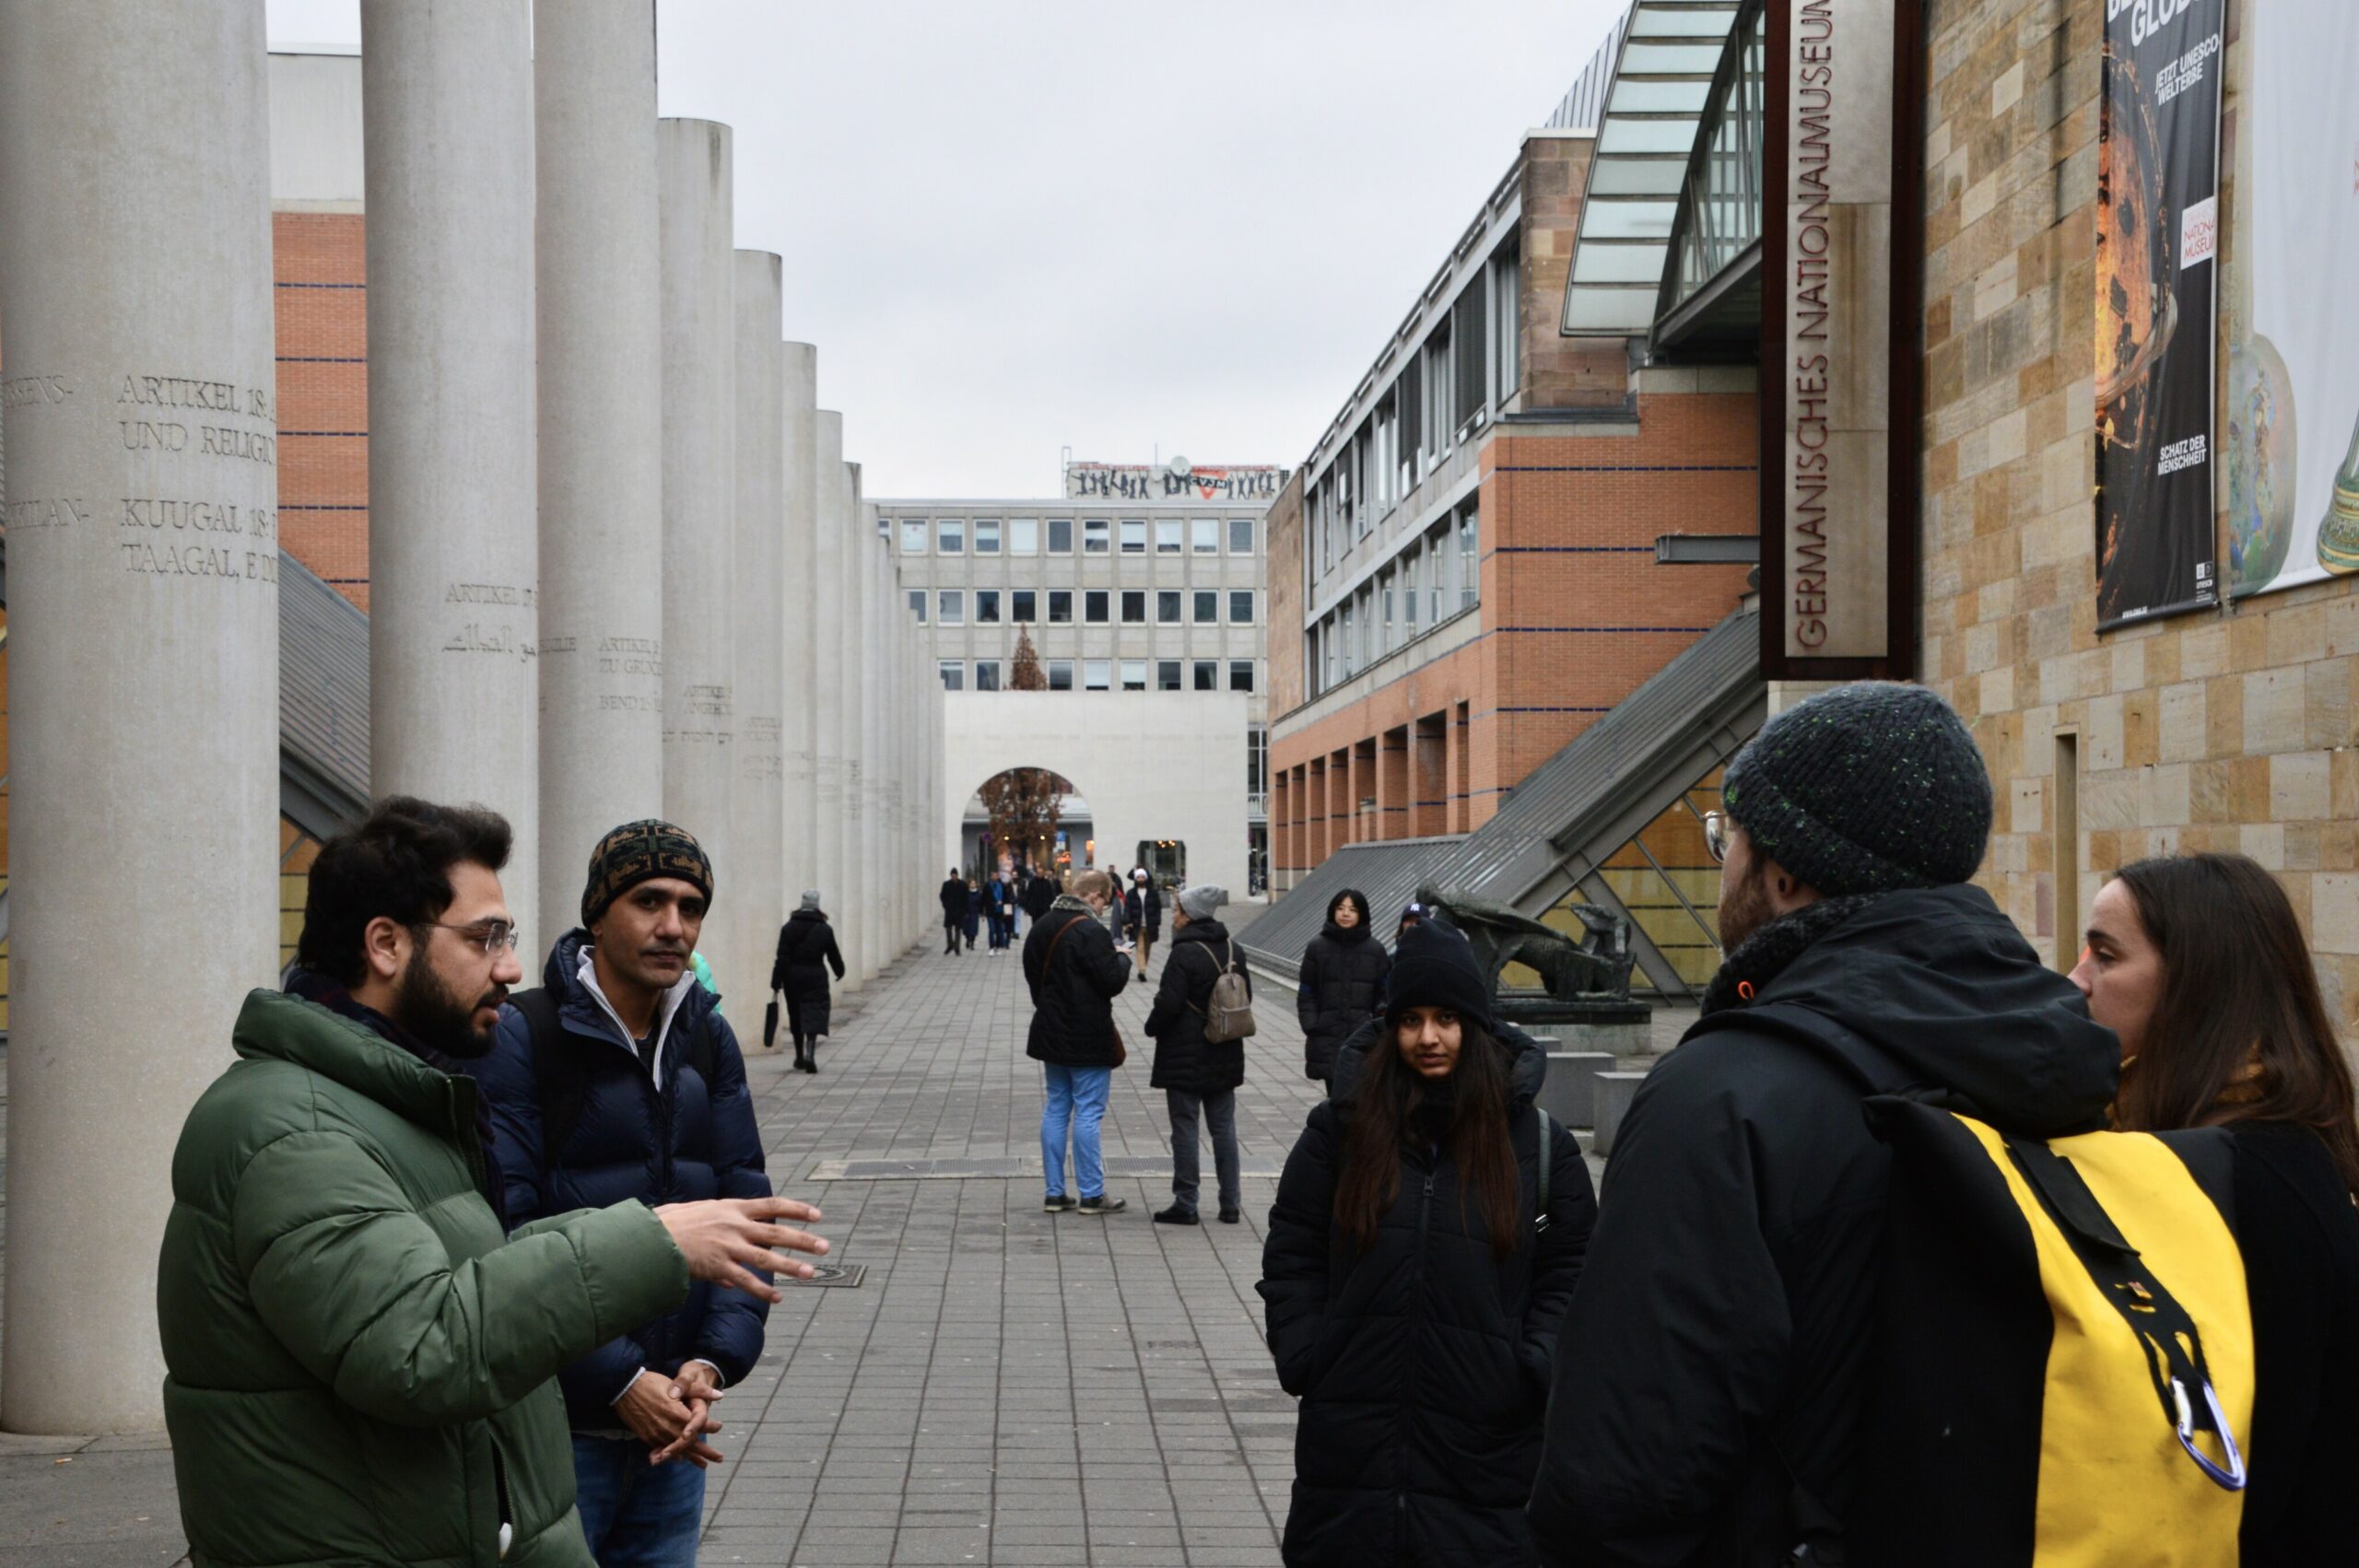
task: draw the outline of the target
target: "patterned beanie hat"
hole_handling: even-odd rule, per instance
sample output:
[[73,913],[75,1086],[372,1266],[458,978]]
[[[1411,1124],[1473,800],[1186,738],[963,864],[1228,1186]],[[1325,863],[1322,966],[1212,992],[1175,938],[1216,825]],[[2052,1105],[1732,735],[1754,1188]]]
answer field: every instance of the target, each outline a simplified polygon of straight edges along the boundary
[[1722,789],[1724,807],[1760,851],[1819,894],[1833,896],[1961,883],[1970,880],[1984,858],[1993,816],[1992,787],[1980,751],[1953,708],[1930,689],[1899,683],[1860,681],[1813,695],[1768,721],[1727,767]]
[[620,825],[603,837],[591,857],[581,911],[582,927],[590,927],[620,895],[638,883],[660,877],[675,877],[694,883],[710,902],[714,879],[710,860],[696,838],[682,828],[657,819],[645,819]]

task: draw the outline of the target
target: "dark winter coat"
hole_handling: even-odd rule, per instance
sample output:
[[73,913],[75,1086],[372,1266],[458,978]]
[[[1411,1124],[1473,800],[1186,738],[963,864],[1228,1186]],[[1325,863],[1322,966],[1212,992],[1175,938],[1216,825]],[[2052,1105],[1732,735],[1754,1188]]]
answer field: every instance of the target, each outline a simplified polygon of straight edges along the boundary
[[1151,880],[1142,888],[1135,883],[1122,895],[1122,924],[1125,930],[1134,934],[1143,933],[1149,942],[1159,938],[1162,922],[1163,904],[1158,887]]
[[977,936],[985,907],[984,894],[979,886],[967,889],[965,910],[962,920],[963,930],[969,942]]
[[963,927],[968,914],[970,904],[969,890],[962,878],[951,877],[945,880],[937,892],[945,925]]
[[[1287,1162],[1269,1220],[1262,1282],[1270,1347],[1282,1387],[1300,1398],[1293,1497],[1285,1536],[1285,1562],[1320,1568],[1510,1568],[1534,1561],[1523,1509],[1539,1462],[1543,1410],[1562,1317],[1578,1279],[1597,1210],[1586,1164],[1570,1131],[1550,1125],[1550,1222],[1504,1259],[1495,1258],[1478,1200],[1466,1191],[1447,1148],[1402,1151],[1400,1196],[1365,1255],[1335,1233],[1332,1212],[1358,1064],[1338,1062],[1338,1099],[1317,1105]],[[1532,1102],[1545,1074],[1545,1054],[1531,1038],[1505,1026],[1499,1037],[1513,1049],[1511,1117],[1523,1214],[1536,1211],[1540,1128]]]
[[1026,915],[1036,921],[1046,913],[1058,895],[1057,883],[1049,877],[1039,875],[1028,876],[1025,882],[1019,902]]
[[2069,981],[2048,967],[1981,889],[1959,885],[1825,902],[1772,923],[1731,954],[1685,1040],[1648,1076],[1617,1135],[1582,1283],[1566,1317],[1549,1410],[1547,1445],[1530,1515],[1546,1563],[1742,1567],[1785,1563],[1802,1532],[1792,1515],[1796,1485],[1839,1520],[1854,1504],[1891,1154],[1867,1129],[1860,1082],[1919,1091],[2011,1132],[2046,1138],[2094,1129],[2115,1093],[2119,1047]]
[[1012,919],[1015,912],[1019,908],[1018,890],[1011,880],[994,877],[984,886],[986,915],[1001,919]]
[[1118,1050],[1110,1000],[1128,984],[1135,967],[1117,951],[1103,921],[1075,897],[1059,897],[1047,914],[1034,923],[1023,947],[1021,962],[1035,1009],[1027,1035],[1027,1057],[1067,1067],[1113,1067]]
[[[578,976],[587,933],[577,929],[558,941],[546,965],[543,984],[558,1000],[563,1048],[582,1052],[589,1074],[586,1097],[563,1149],[546,1148],[544,1112],[529,1026],[516,1007],[503,1008],[492,1051],[467,1065],[491,1103],[496,1153],[512,1226],[584,1207],[602,1207],[635,1199],[650,1205],[718,1198],[760,1198],[772,1194],[738,1043],[710,994],[690,977],[680,986],[658,1040],[652,1076],[615,1016]],[[570,1419],[578,1430],[612,1430],[620,1424],[610,1407],[640,1368],[672,1374],[688,1358],[710,1361],[730,1387],[745,1379],[760,1357],[768,1305],[740,1292],[698,1281],[682,1307],[608,1340],[559,1375]],[[710,1029],[714,1079],[710,1083],[688,1060],[690,1035],[700,1026]]]
[[830,967],[839,980],[847,971],[831,926],[821,910],[798,909],[780,929],[770,980],[771,989],[785,993],[791,1018],[790,1034],[797,1037],[827,1035],[831,1022],[831,996],[827,972]]
[[[1307,946],[1299,966],[1297,1012],[1304,1036],[1306,1076],[1315,1080],[1328,1079],[1336,1052],[1361,1024],[1382,1012],[1392,956],[1371,930],[1365,898],[1360,898],[1360,924],[1348,930],[1337,926],[1332,919]],[[1337,899],[1359,895],[1347,892]]]
[[1211,991],[1233,951],[1226,926],[1211,919],[1179,926],[1171,942],[1163,975],[1144,1028],[1156,1041],[1150,1086],[1200,1095],[1235,1090],[1244,1080],[1245,1041],[1206,1042],[1204,1029]]

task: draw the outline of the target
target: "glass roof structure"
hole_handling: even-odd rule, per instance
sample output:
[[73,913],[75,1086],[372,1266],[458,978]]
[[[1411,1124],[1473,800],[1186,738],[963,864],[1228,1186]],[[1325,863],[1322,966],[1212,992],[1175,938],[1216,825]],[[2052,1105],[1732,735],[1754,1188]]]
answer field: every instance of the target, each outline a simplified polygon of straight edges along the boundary
[[1645,336],[1657,319],[1682,192],[1732,27],[1745,6],[1743,0],[1634,0],[1605,99],[1563,311],[1561,332],[1574,336]]
[[1750,340],[1759,330],[1764,140],[1766,125],[1766,6],[1763,0],[1746,0],[1710,90],[1679,199],[1652,337],[1658,348],[1686,341]]

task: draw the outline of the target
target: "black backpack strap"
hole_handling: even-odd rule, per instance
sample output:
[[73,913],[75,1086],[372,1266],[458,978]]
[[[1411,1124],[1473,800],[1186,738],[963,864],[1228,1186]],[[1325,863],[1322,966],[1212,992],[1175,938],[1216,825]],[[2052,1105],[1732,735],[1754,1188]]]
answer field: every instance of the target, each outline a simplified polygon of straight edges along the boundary
[[690,1033],[685,1046],[684,1062],[696,1070],[706,1084],[709,1094],[716,1083],[717,1039],[712,1022],[714,1012],[709,1007]]
[[562,1153],[579,1122],[589,1095],[589,1080],[580,1050],[566,1044],[557,1000],[546,988],[534,988],[511,993],[509,1000],[527,1024],[537,1102],[543,1127],[542,1164],[545,1173],[562,1166]]

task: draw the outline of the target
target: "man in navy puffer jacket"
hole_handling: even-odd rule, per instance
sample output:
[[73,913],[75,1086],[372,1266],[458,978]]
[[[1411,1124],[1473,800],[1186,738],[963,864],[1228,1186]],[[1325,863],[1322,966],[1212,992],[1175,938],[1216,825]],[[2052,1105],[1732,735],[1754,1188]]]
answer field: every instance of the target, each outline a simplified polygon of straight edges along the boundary
[[[738,1041],[689,966],[712,889],[711,865],[692,836],[665,823],[629,823],[604,837],[593,857],[579,928],[559,938],[546,962],[541,992],[519,992],[502,1011],[495,1047],[472,1068],[488,1100],[511,1226],[586,1207],[770,1195]],[[579,1504],[591,1550],[604,1562],[692,1564],[700,1527],[704,1468],[721,1456],[704,1442],[711,1402],[752,1370],[762,1350],[767,1304],[737,1291],[698,1283],[682,1308],[607,1342],[559,1375],[573,1435]]]

